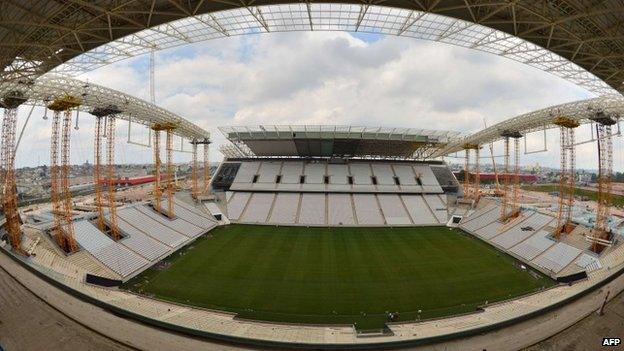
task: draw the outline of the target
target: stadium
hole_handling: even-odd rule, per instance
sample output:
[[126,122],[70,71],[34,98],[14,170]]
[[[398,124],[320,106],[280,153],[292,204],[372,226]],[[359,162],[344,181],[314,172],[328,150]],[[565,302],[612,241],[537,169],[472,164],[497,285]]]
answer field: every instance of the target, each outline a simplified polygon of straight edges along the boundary
[[[424,2],[386,1],[376,5],[365,1],[319,2],[259,1],[255,2],[153,1],[121,5],[109,1],[1,4],[0,46],[7,48],[0,55],[0,105],[4,111],[1,142],[2,226],[0,233],[0,350],[61,349],[219,350],[280,349],[521,350],[566,333],[607,310],[608,318],[596,323],[604,338],[622,337],[622,321],[617,312],[624,288],[624,214],[617,205],[613,144],[620,136],[620,117],[624,112],[621,63],[621,38],[607,30],[623,20],[617,2],[604,1],[602,10],[586,14],[580,7],[549,4],[547,9],[522,1],[492,9],[471,1]],[[153,80],[150,101],[75,77],[110,63],[151,52],[152,80],[154,51],[234,35],[319,29],[389,34],[446,43],[500,55],[552,73],[598,95],[593,98],[552,106],[509,118],[473,133],[401,127],[315,124],[219,126],[221,162],[209,161],[209,150],[218,138],[187,118],[155,105]],[[51,126],[49,167],[45,167],[46,193],[40,198],[24,200],[15,156],[34,107],[42,107]],[[554,184],[532,185],[540,177],[520,170],[529,135],[543,136],[545,149],[548,129],[558,133],[560,166]],[[115,138],[119,121],[127,131],[129,147],[149,148],[153,157],[138,175],[123,171],[116,159]],[[71,135],[79,134],[79,119],[93,118],[94,164],[70,165]],[[594,142],[597,152],[595,191],[579,187],[575,161],[577,145]],[[549,30],[524,28],[554,12],[603,39],[583,41],[571,55],[565,42],[575,40],[566,24],[550,23]],[[131,128],[142,128],[150,134],[146,145],[131,139]],[[576,141],[574,131],[589,125],[592,140]],[[497,170],[492,145],[503,144],[502,169]],[[490,145],[493,172],[486,174],[483,152]],[[18,130],[18,111],[31,107],[29,116]],[[190,154],[190,161],[176,165],[173,154]],[[576,349],[596,344],[594,334]],[[80,23],[80,31],[68,29],[70,23]],[[77,174],[87,174],[87,184],[79,180]],[[589,60],[599,50],[601,59]]]

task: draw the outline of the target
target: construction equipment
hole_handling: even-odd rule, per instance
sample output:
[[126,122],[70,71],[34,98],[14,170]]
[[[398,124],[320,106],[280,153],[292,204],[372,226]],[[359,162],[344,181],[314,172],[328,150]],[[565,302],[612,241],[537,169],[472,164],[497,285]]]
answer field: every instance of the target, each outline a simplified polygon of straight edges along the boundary
[[594,227],[591,234],[586,237],[592,244],[591,248],[593,252],[599,253],[612,244],[612,234],[608,224],[608,220],[610,215],[611,201],[611,190],[613,159],[612,126],[617,123],[617,119],[602,112],[598,112],[591,118],[596,124],[596,133],[598,152],[599,165],[598,174],[598,205],[596,213],[596,219]]
[[[480,147],[476,144],[466,144],[463,146],[465,153],[465,166],[464,187],[463,185],[464,193],[464,197],[469,200],[474,204],[478,202],[480,198],[480,181],[479,158],[479,153]],[[470,150],[475,150],[475,168],[474,181],[475,182],[471,183],[470,178]]]
[[[111,180],[115,178],[114,171],[115,117],[115,115],[122,112],[117,106],[111,105],[94,108],[90,113],[96,117],[95,130],[94,151],[95,155],[94,160],[94,168],[95,202],[98,213],[97,224],[101,232],[108,233],[115,240],[119,240],[121,235],[117,225],[116,206],[116,189]],[[107,182],[108,192],[109,224],[108,229],[105,222],[103,194],[102,184],[104,180],[101,174],[101,152],[102,140],[104,136],[107,136]],[[101,122],[105,122],[103,127]]]
[[197,169],[198,165],[197,158],[197,140],[195,139],[191,141],[192,147],[192,168],[191,172],[192,182],[192,194],[193,198],[197,199],[199,195],[199,191],[197,175]]
[[17,252],[28,255],[23,249],[21,245],[21,221],[17,207],[17,195],[15,171],[15,142],[17,122],[17,115],[18,107],[27,100],[23,93],[19,91],[13,91],[3,97],[1,104],[4,109],[4,115],[2,123],[2,141],[0,154],[2,170],[0,178],[0,183],[2,187],[2,205],[6,221],[5,228],[12,248]]
[[[520,183],[519,180],[519,153],[520,151],[519,140],[522,136],[522,134],[516,131],[504,131],[500,134],[504,139],[504,184],[501,190],[502,195],[501,212],[500,218],[501,222],[506,222],[518,217],[520,215],[519,192]],[[510,139],[514,139],[514,166],[513,177],[510,171],[509,166],[510,150]]]
[[[173,174],[173,162],[172,158],[173,144],[173,132],[177,126],[172,123],[159,123],[152,126],[152,130],[154,131],[154,150],[155,172],[154,190],[153,194],[155,198],[155,202],[154,206],[157,211],[166,215],[170,218],[174,218],[175,214],[173,209],[174,205],[174,200],[173,195],[174,191]],[[166,214],[163,212],[162,207],[161,167],[160,153],[160,131],[166,131],[166,186],[168,206]]]
[[[490,156],[491,158],[493,171],[495,179],[495,183],[494,196],[501,196],[501,189],[499,180],[499,176],[495,159],[494,152],[493,142],[490,142],[489,145]],[[484,118],[484,128],[487,128],[487,124]]]
[[[78,247],[74,235],[74,231],[72,219],[71,196],[69,185],[69,178],[70,168],[69,164],[70,148],[71,123],[72,109],[81,105],[81,101],[77,98],[68,95],[63,97],[55,99],[52,103],[48,105],[48,109],[54,111],[52,124],[51,147],[51,164],[50,168],[51,176],[51,195],[53,207],[55,238],[60,247],[67,252],[71,253],[77,251]],[[60,155],[60,167],[59,164],[59,141],[61,146]],[[62,132],[61,129],[61,113],[63,114],[62,121]]]
[[574,129],[580,125],[578,121],[572,119],[564,116],[554,117],[553,124],[560,126],[560,171],[559,194],[557,217],[557,224],[553,236],[558,239],[563,234],[569,234],[574,228],[572,221],[572,215],[574,202],[575,184],[575,134]]
[[206,195],[210,195],[210,176],[209,153],[209,146],[211,142],[207,139],[204,139],[203,144],[203,168],[204,188],[204,192]]

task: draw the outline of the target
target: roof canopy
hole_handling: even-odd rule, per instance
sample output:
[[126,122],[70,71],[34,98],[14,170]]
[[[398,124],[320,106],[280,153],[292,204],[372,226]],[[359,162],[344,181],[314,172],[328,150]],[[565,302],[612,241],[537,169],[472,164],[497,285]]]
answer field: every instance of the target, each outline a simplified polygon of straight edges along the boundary
[[420,129],[348,126],[314,125],[303,125],[283,126],[271,125],[273,126],[225,127],[219,128],[224,135],[236,146],[241,150],[243,155],[254,156],[340,157],[389,157],[412,158],[427,158],[434,152],[459,136],[458,132],[424,130]]
[[624,90],[624,28],[623,24],[624,4],[619,0],[609,0],[589,3],[585,1],[471,0],[386,0],[382,1],[350,0],[297,1],[293,0],[215,1],[192,0],[184,1],[158,0],[118,1],[105,0],[73,1],[8,0],[0,2],[0,76],[6,77],[16,73],[37,76],[62,65],[61,72],[77,74],[125,58],[155,50],[215,38],[245,34],[283,31],[326,30],[360,31],[414,37],[477,49],[510,58],[552,73],[600,94]]

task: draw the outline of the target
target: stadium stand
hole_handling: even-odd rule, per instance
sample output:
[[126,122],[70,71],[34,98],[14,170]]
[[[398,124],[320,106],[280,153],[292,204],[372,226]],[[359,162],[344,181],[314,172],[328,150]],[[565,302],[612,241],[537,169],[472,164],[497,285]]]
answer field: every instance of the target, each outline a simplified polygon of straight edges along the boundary
[[225,190],[229,189],[235,178],[242,163],[236,162],[226,162],[220,164],[219,168],[215,175],[211,181],[211,186],[215,189]]
[[395,181],[395,177],[394,173],[390,164],[378,163],[374,163],[370,166],[372,166],[373,173],[377,184],[376,189],[382,191],[391,191],[396,192],[400,190],[398,185]]
[[[178,217],[172,219],[166,218],[153,210],[150,206],[146,205],[136,206],[135,209],[143,214],[148,217],[164,226],[168,227],[185,236],[186,237],[195,237],[201,234],[204,230],[197,226],[187,222],[179,217],[181,212],[182,211],[178,211],[179,207],[178,205],[174,206],[174,211]],[[158,227],[154,228],[157,229]]]
[[327,175],[329,178],[329,183],[327,186],[327,190],[350,191],[351,187],[348,181],[348,177],[349,171],[347,165],[341,164],[328,164],[327,167]]
[[326,172],[326,163],[309,162],[304,165],[304,182],[302,185],[303,190],[325,191],[324,179]]
[[581,255],[583,251],[564,243],[560,242],[557,243],[545,252],[533,260],[532,263],[546,270],[556,273],[560,272],[564,268]]
[[326,198],[325,194],[307,193],[302,194],[300,210],[298,223],[308,225],[326,225]]
[[487,207],[477,211],[471,215],[468,219],[464,221],[463,220],[459,227],[469,232],[473,232],[499,219],[500,213],[498,207],[487,206]]
[[268,220],[268,223],[281,224],[296,224],[297,216],[299,205],[301,195],[298,193],[278,193],[275,198],[273,209]]
[[586,270],[588,273],[602,268],[602,264],[601,264],[600,260],[586,253],[582,253],[579,257],[575,262],[575,265],[582,269]]
[[230,199],[227,205],[227,214],[230,219],[235,221],[239,219],[239,218],[243,212],[251,194],[247,192],[236,192]]
[[275,195],[274,193],[253,193],[246,207],[245,211],[242,215],[239,221],[247,223],[265,223],[268,217],[273,204],[273,202]]
[[303,162],[298,162],[295,161],[291,162],[284,162],[282,168],[281,176],[281,180],[279,184],[277,184],[277,189],[282,190],[297,190],[301,188],[300,181],[301,176],[303,173]]
[[355,211],[357,218],[357,222],[361,225],[384,225],[384,220],[378,206],[376,198],[374,194],[353,194],[353,201],[355,205]]
[[[207,217],[207,214],[179,200],[175,199],[174,206],[174,210],[176,214],[177,218],[175,219],[181,219],[194,226],[201,229],[200,234],[204,233],[208,230],[212,228],[216,225],[215,221],[209,217]],[[187,236],[194,237],[198,235],[193,233],[192,231],[187,232],[185,231],[180,232]],[[171,222],[176,221],[167,219]]]
[[[164,225],[158,220],[153,218],[161,215],[155,212],[150,207],[148,211],[143,212],[134,207],[128,207],[117,212],[118,217],[126,222],[136,228],[149,228],[150,230],[145,233],[173,248],[177,247],[183,244],[188,238],[179,232],[171,228]],[[123,228],[119,228],[124,232]]]
[[328,215],[328,224],[333,226],[346,225],[354,225],[355,223],[353,205],[352,207],[351,195],[345,194],[328,194],[328,207],[327,211]]
[[380,206],[385,219],[385,222],[389,225],[411,225],[412,222],[408,213],[399,196],[395,194],[381,194],[377,195]]
[[446,204],[442,201],[438,195],[423,195],[423,197],[440,223],[446,223],[448,219],[448,212]]
[[534,212],[529,214],[525,219],[515,225],[510,229],[493,239],[491,242],[505,249],[508,249],[526,239],[553,221],[552,217],[539,213]]
[[[131,234],[128,234],[122,239],[119,242],[140,255],[149,261],[154,261],[168,253],[170,248],[145,234],[139,230],[133,230]],[[126,224],[123,220],[122,221],[124,225]],[[122,228],[119,229],[125,232]]]
[[230,188],[232,190],[247,189],[252,182],[257,173],[261,162],[252,161],[250,162],[243,162],[240,167],[236,176]]
[[540,230],[530,238],[510,249],[510,253],[511,252],[523,258],[528,261],[532,260],[537,256],[542,253],[556,243],[547,237],[551,234],[544,230]]
[[[299,190],[307,192],[360,192],[391,193],[435,193],[440,194],[444,192],[429,164],[394,163],[384,162],[348,161],[340,159],[334,160],[314,160],[302,161],[298,160],[248,161],[237,162],[239,171],[228,190],[247,191],[295,191]],[[446,169],[446,181],[457,185],[457,182],[445,165],[436,167]],[[227,167],[221,166],[218,171],[230,172],[237,167]]]
[[430,166],[426,165],[414,165],[413,167],[415,173],[422,183],[423,191],[429,193],[442,193],[443,191]]
[[432,171],[437,180],[437,182],[445,192],[457,192],[459,187],[457,180],[450,169],[444,165],[432,165],[431,168]]
[[438,220],[429,207],[421,195],[401,195],[403,201],[409,213],[412,220],[415,225],[424,225],[439,224]]
[[350,173],[353,178],[353,189],[354,191],[371,189],[373,184],[372,181],[372,170],[370,164],[366,163],[353,163],[349,165]]
[[82,220],[74,223],[76,240],[81,247],[86,250],[99,261],[106,266],[123,277],[127,277],[149,264],[146,259],[128,249],[120,243],[114,241],[100,231],[93,224],[86,220]]
[[276,189],[276,181],[277,177],[281,170],[282,166],[282,161],[265,161],[260,163],[260,167],[257,174],[258,175],[257,182],[252,185],[253,188],[259,190],[272,190]]
[[418,180],[413,168],[407,164],[393,164],[392,167],[396,176],[400,179],[400,190],[407,192],[422,192],[423,190],[422,186],[418,184]]

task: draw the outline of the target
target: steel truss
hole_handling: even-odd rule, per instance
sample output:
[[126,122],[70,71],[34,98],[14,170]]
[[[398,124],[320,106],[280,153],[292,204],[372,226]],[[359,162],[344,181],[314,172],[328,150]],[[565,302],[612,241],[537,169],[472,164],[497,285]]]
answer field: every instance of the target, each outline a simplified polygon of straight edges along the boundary
[[549,107],[524,114],[511,118],[465,137],[450,142],[431,157],[438,157],[452,154],[463,150],[464,144],[482,144],[499,141],[505,138],[500,134],[504,131],[520,132],[523,134],[539,131],[546,129],[559,128],[553,121],[553,116],[558,115],[563,115],[581,124],[593,123],[592,117],[595,115],[595,111],[598,110],[610,115],[624,115],[624,98],[615,96],[600,97],[572,102]]
[[116,106],[122,111],[115,117],[125,120],[132,119],[132,123],[138,123],[150,127],[156,124],[176,124],[175,134],[186,139],[210,139],[210,133],[200,127],[173,113],[141,99],[96,84],[84,82],[73,78],[54,76],[45,76],[32,81],[10,82],[0,82],[0,96],[16,90],[22,91],[28,99],[27,103],[44,106],[54,99],[68,95],[81,97],[82,104],[78,109],[85,112],[89,112],[96,108],[108,105]]
[[469,0],[415,1],[389,0],[374,2],[367,0],[344,0],[340,2],[259,0],[255,1],[167,1],[163,0],[115,2],[91,1],[24,1],[5,1],[0,8],[0,64],[2,77],[36,76],[52,70],[75,75],[121,60],[157,50],[213,39],[248,34],[294,31],[347,31],[394,35],[446,43],[491,53],[524,63],[566,79],[599,94],[612,94],[622,89],[624,58],[623,29],[619,25],[624,7],[620,1],[605,1],[589,6],[580,1],[538,2],[521,0],[485,1]]

